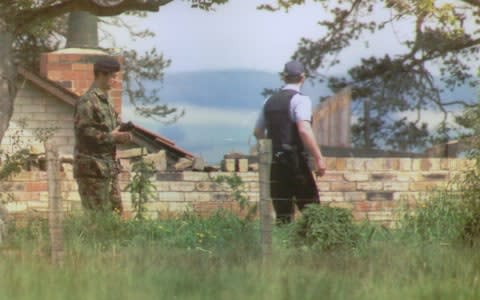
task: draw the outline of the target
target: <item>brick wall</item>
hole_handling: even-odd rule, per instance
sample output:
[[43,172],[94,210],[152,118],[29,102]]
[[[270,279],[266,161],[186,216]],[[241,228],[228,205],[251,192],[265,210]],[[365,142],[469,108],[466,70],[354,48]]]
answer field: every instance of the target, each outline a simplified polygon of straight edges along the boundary
[[[448,182],[472,163],[468,160],[460,159],[421,159],[399,158],[388,159],[328,158],[329,171],[326,176],[318,180],[319,193],[323,205],[352,209],[355,220],[368,220],[385,223],[389,223],[395,219],[395,210],[406,204],[413,208],[430,189],[445,187]],[[166,172],[158,173],[154,183],[157,189],[157,198],[147,204],[149,217],[162,217],[178,213],[190,209],[202,214],[207,214],[221,207],[238,212],[238,207],[231,197],[231,192],[225,187],[213,182],[214,178],[221,175],[229,176],[234,173],[217,172],[207,173],[190,171],[173,173]],[[0,184],[0,195],[5,199],[10,196],[11,200],[6,206],[10,213],[22,213],[27,211],[46,212],[48,208],[48,199],[46,173],[39,171],[22,173],[11,180]],[[63,164],[64,170],[62,174],[62,196],[66,210],[81,210],[76,184],[72,177],[70,164]],[[259,197],[258,173],[254,172],[237,173],[244,181],[245,192],[249,197],[249,201],[257,202]],[[130,194],[123,191],[122,196],[127,216],[131,210]],[[125,188],[131,175],[127,171],[121,174],[121,187]]]
[[[0,146],[3,151],[15,151],[14,146],[16,140],[20,138],[22,145],[32,145],[43,152],[43,145],[39,141],[35,139],[36,130],[40,128],[56,128],[53,139],[61,154],[72,154],[74,142],[73,119],[73,108],[67,104],[41,91],[30,83],[28,80],[19,82],[19,90],[15,101],[14,112],[9,127],[4,137]],[[24,120],[24,127],[21,125]]]
[[[41,75],[51,80],[68,89],[79,96],[85,93],[90,87],[94,79],[93,66],[96,61],[107,54],[103,51],[88,49],[67,49],[69,48],[47,53],[41,54],[40,71]],[[115,110],[120,113],[121,111],[122,99],[121,101],[122,92],[123,72],[118,72],[114,83],[110,92],[110,97],[113,101]],[[123,63],[123,57],[116,57],[122,65]]]

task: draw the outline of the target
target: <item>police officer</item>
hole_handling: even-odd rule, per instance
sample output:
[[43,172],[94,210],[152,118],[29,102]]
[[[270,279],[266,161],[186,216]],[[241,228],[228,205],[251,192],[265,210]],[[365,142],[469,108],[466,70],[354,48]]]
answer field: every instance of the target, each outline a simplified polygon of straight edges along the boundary
[[94,65],[94,81],[91,87],[76,103],[74,115],[75,144],[74,155],[74,176],[77,182],[82,205],[86,210],[95,211],[109,211],[122,212],[121,196],[118,181],[119,167],[116,160],[116,145],[129,143],[132,139],[131,133],[119,131],[120,119],[109,98],[108,94],[117,73],[120,69],[120,64],[114,59],[107,56],[98,60]]
[[276,214],[277,223],[288,223],[292,221],[294,210],[294,202],[301,211],[308,204],[319,203],[318,192],[314,177],[308,165],[307,154],[312,156],[316,174],[322,177],[325,173],[326,166],[321,152],[316,142],[311,125],[312,115],[312,104],[310,98],[301,94],[300,90],[305,80],[305,68],[299,61],[290,61],[285,66],[282,75],[285,85],[281,90],[267,99],[256,123],[254,131],[254,135],[258,140],[267,137],[272,140],[271,192],[271,196]]

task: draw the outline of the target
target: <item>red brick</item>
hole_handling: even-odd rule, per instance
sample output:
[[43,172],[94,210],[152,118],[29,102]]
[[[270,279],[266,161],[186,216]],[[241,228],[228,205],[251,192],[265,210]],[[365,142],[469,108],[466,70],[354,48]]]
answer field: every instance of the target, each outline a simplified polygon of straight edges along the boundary
[[50,64],[47,67],[49,72],[50,71],[70,71],[72,70],[72,66],[68,64]]
[[45,54],[41,54],[40,61],[40,73],[41,75],[46,77],[46,74],[47,68],[46,68],[48,64],[48,56]]
[[94,74],[93,71],[91,72],[84,72],[83,75],[82,79],[92,82],[93,82],[94,78]]
[[421,165],[420,167],[422,171],[427,171],[431,169],[432,165],[431,161],[428,159],[422,159],[421,161]]
[[75,80],[74,83],[75,81],[76,88],[85,90],[89,89],[92,83],[91,81],[85,80]]
[[26,191],[29,192],[37,192],[48,191],[48,183],[46,182],[30,182],[26,184]]
[[58,63],[60,60],[60,55],[52,53],[48,53],[50,54],[46,54],[46,60],[48,64],[54,63]]
[[370,211],[371,203],[372,202],[364,201],[357,201],[359,202],[355,202],[354,211],[359,212],[366,212]]
[[93,65],[84,63],[75,63],[71,65],[71,69],[75,71],[93,71]]
[[74,80],[82,80],[84,77],[85,72],[83,71],[66,71],[64,74],[66,78]]

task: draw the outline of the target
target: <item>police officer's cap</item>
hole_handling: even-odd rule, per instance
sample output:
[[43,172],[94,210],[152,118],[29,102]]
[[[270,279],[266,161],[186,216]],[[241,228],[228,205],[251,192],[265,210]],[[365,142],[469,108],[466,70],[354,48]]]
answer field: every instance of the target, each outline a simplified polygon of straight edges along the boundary
[[283,71],[283,75],[289,77],[299,76],[303,74],[305,71],[303,64],[298,61],[294,60],[290,61],[291,62],[286,63]]
[[120,71],[120,65],[116,59],[109,57],[103,57],[101,58],[95,62],[94,67],[94,72],[97,72],[112,73]]

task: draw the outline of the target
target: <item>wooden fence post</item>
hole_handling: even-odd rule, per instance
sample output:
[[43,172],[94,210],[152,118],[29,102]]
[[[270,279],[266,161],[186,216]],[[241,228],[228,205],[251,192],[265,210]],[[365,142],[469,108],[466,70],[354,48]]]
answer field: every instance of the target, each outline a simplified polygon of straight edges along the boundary
[[272,253],[272,208],[270,190],[270,172],[272,156],[272,144],[270,139],[259,140],[259,175],[260,197],[260,219],[261,241],[262,257],[270,257]]
[[60,163],[58,151],[53,144],[46,142],[45,145],[47,164],[48,187],[49,203],[49,228],[51,247],[51,254],[52,262],[57,265],[63,265],[64,251],[63,224],[63,211],[61,195],[60,168]]

